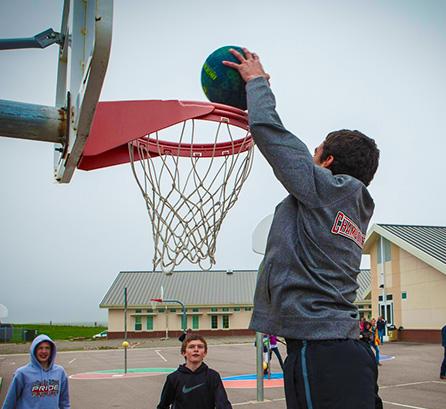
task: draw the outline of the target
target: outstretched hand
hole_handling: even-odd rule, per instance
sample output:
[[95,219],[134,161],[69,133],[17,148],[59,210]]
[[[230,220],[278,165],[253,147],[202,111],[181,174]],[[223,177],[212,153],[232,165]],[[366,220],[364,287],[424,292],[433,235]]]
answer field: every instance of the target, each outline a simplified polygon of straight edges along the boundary
[[237,59],[240,63],[238,64],[234,62],[226,61],[222,62],[224,65],[237,70],[245,82],[258,77],[263,77],[269,81],[270,75],[265,72],[259,58],[257,54],[251,52],[247,49],[243,47],[244,56],[235,49],[231,49],[229,50]]

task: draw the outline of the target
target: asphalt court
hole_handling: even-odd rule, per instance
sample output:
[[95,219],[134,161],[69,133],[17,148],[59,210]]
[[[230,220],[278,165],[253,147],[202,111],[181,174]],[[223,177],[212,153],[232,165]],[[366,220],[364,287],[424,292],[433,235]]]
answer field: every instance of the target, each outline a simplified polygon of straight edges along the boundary
[[[155,408],[167,373],[151,372],[138,376],[125,376],[121,373],[124,368],[124,350],[113,350],[66,352],[58,353],[57,363],[63,365],[70,378],[70,390],[72,409],[104,409],[119,408],[140,409]],[[384,409],[413,408],[411,409],[444,409],[446,405],[446,382],[439,379],[439,368],[443,354],[442,346],[436,345],[397,343],[390,343],[382,346],[382,353],[396,358],[382,362],[379,375],[380,395],[384,402]],[[223,378],[255,374],[255,349],[252,343],[238,344],[210,345],[206,362],[220,373]],[[138,369],[176,368],[183,359],[179,352],[179,347],[164,347],[157,348],[139,348],[129,349],[127,365],[129,372],[138,374]],[[227,388],[228,395],[233,407],[275,409],[286,408],[283,387],[269,387],[264,390],[265,402],[256,402],[256,388]],[[0,403],[2,403],[14,370],[28,361],[28,356],[23,354],[0,356],[0,375],[3,379]],[[103,379],[78,379],[76,375],[99,371],[116,375]],[[273,373],[281,371],[273,355],[272,367]],[[281,348],[281,353],[285,357],[285,350]]]

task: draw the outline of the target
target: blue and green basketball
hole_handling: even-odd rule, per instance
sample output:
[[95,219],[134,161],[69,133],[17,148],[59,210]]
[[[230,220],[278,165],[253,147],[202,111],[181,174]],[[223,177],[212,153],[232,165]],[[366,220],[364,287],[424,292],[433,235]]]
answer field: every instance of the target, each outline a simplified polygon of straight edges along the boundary
[[247,108],[245,83],[236,69],[224,66],[222,61],[240,62],[228,51],[232,48],[244,55],[243,50],[237,46],[225,46],[216,50],[208,56],[203,66],[201,73],[201,80],[202,88],[209,101],[232,106],[244,110]]

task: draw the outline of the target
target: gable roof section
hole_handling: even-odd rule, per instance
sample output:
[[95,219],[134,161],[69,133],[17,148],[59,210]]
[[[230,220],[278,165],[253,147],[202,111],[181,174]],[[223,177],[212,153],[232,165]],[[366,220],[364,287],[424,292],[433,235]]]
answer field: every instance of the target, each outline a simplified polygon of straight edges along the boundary
[[257,271],[253,270],[239,271],[235,270],[230,272],[222,271],[178,271],[168,275],[162,272],[120,272],[100,304],[100,308],[124,307],[124,288],[127,287],[127,300],[128,306],[149,306],[151,298],[159,298],[162,285],[164,292],[164,298],[180,300],[187,305],[226,305],[230,304],[247,305],[252,305],[257,276]]
[[[169,275],[162,272],[149,272],[145,271],[135,272],[120,272],[100,304],[100,308],[124,308],[124,288],[127,287],[127,303],[130,308],[140,307],[147,308],[151,298],[160,298],[161,285],[163,287],[165,299],[176,299],[188,306],[217,305],[241,305],[252,306],[257,278],[257,270],[211,271],[198,271],[179,271]],[[359,288],[357,294],[357,301],[363,300],[370,291],[370,270],[361,270],[358,279]]]
[[424,226],[406,225],[384,224],[374,224],[368,234],[364,246],[364,253],[369,254],[372,246],[380,235],[426,263],[436,269],[446,274],[446,227],[442,226]]
[[357,281],[359,285],[357,292],[356,302],[360,302],[366,300],[371,291],[371,273],[370,269],[361,269],[361,270],[357,277]]

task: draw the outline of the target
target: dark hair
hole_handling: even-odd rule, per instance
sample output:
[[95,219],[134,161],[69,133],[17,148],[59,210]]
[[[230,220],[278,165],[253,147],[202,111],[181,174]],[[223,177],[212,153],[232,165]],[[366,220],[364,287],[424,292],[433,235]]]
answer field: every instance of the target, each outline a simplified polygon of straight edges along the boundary
[[187,345],[192,341],[198,340],[202,342],[203,343],[205,348],[205,352],[207,352],[207,343],[204,337],[198,334],[195,334],[191,333],[193,334],[188,334],[182,343],[181,348],[181,352],[182,354],[186,352]]
[[329,133],[323,143],[323,151],[320,159],[323,161],[330,155],[335,159],[329,168],[334,175],[339,174],[346,174],[356,178],[368,186],[373,178],[378,166],[379,158],[379,150],[374,140],[356,130],[347,130],[343,129]]

